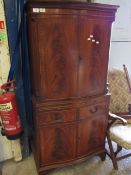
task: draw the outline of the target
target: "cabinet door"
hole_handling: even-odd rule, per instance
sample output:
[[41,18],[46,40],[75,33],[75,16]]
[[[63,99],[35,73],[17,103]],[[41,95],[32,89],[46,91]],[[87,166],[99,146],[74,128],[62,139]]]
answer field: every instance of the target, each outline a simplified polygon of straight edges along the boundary
[[82,157],[90,154],[91,153],[95,152],[101,149],[104,149],[105,138],[107,122],[107,119],[105,119],[105,115],[103,114],[97,116],[93,116],[92,118],[80,121],[78,128],[78,148],[77,153],[79,157]]
[[109,49],[110,39],[110,35],[111,23],[103,20],[87,19],[87,17],[83,16],[79,17],[79,80],[78,84],[79,94],[81,96],[92,95],[105,93],[106,89],[107,72],[108,64]]
[[35,59],[40,59],[38,73],[37,75],[41,82],[37,82],[39,87],[39,91],[35,92],[39,96],[51,99],[58,99],[71,97],[77,95],[77,79],[78,51],[78,41],[77,37],[78,23],[77,17],[72,15],[45,15],[40,18],[36,18],[37,32],[37,33],[33,35],[37,35],[37,42],[36,40],[37,45],[36,52],[38,52],[38,56],[40,57]]
[[41,127],[39,131],[39,136],[40,140],[39,143],[40,155],[40,159],[41,165],[45,165],[57,163],[61,163],[72,160],[75,158],[76,150],[76,128],[75,124],[69,125],[66,124],[62,125],[57,125],[53,126]]

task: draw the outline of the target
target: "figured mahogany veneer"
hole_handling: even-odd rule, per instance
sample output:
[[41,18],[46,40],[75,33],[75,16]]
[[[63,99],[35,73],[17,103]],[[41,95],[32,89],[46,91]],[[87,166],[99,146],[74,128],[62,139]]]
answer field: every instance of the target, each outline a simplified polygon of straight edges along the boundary
[[100,155],[102,160],[104,160],[105,154],[105,140],[108,116],[109,96],[106,85],[111,30],[111,25],[114,20],[117,6],[95,4],[74,2],[51,2],[29,1],[27,4],[27,9],[29,36],[30,65],[31,69],[32,89],[33,114],[34,124],[33,145],[34,153],[39,174],[42,175],[46,174],[50,170],[84,160],[93,155]]

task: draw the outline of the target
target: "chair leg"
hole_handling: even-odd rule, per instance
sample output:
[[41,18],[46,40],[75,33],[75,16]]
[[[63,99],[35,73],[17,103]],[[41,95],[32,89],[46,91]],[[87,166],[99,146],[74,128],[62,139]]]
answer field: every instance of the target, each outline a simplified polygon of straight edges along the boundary
[[113,149],[112,142],[110,138],[109,134],[107,134],[107,138],[109,146],[110,152],[110,154],[114,168],[114,169],[118,170],[118,166],[115,154]]
[[117,149],[115,153],[115,156],[117,156],[117,155],[122,149],[122,147],[117,144]]

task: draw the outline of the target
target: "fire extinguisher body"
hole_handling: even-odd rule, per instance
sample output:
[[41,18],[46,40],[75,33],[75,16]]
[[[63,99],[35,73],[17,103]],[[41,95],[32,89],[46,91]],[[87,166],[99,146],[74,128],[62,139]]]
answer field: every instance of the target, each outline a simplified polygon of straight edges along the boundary
[[16,101],[16,97],[14,92],[8,92],[8,91],[0,95],[0,115],[2,122],[2,123],[4,130],[4,134],[8,139],[13,140],[17,139],[18,138],[22,135],[23,132],[20,119],[18,108]]

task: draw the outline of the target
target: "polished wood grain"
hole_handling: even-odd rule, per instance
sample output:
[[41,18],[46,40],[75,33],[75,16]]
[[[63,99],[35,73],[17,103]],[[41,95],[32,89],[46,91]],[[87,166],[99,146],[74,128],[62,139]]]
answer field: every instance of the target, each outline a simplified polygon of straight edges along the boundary
[[[37,43],[38,45],[37,38],[37,26],[34,20],[29,20],[28,22],[28,26],[29,44],[30,48],[29,50],[30,58],[30,62],[33,64],[30,64],[31,74],[32,75],[31,78],[31,82],[32,86],[31,87],[31,91],[34,92],[35,95],[38,95],[38,91],[39,92],[41,87],[40,85],[41,79],[39,75],[40,75],[40,57],[38,55],[38,50]],[[35,36],[34,34],[35,32]]]
[[89,119],[93,117],[98,115],[105,114],[107,113],[108,101],[109,100],[104,100],[103,102],[94,104],[93,105],[85,106],[81,108],[80,108],[79,113],[79,117],[80,121],[82,119],[88,119],[89,117]]
[[[33,22],[32,27],[37,28],[37,32],[32,36],[36,35],[34,38],[34,41],[36,37],[38,39],[34,42],[38,44],[39,48],[36,52],[38,56],[37,61],[32,60],[33,65],[35,65],[35,68],[32,68],[32,76],[34,77],[33,82],[37,81],[36,82],[36,90],[32,92],[38,96],[45,98],[55,99],[72,97],[77,96],[82,96],[102,94],[106,93],[106,86],[108,59],[109,55],[110,37],[111,22],[107,22],[100,20],[93,20],[93,22],[89,20],[85,16],[79,17],[79,24],[76,15],[71,16],[59,15],[60,16],[44,15],[46,16],[39,19]],[[49,30],[43,30],[45,25]],[[37,73],[37,78],[36,75],[36,70],[38,70]],[[69,26],[72,26],[70,31]],[[99,74],[102,76],[95,76]],[[93,38],[89,37],[93,35]],[[39,41],[38,38],[42,38]]]
[[[33,65],[35,65],[35,69],[38,70],[37,75],[40,80],[41,81],[37,81],[37,85],[36,88],[39,88],[32,92],[38,96],[42,96],[45,98],[56,99],[63,98],[67,98],[71,96],[77,96],[77,73],[78,55],[77,28],[78,28],[77,24],[77,20],[76,16],[67,16],[61,15],[53,16],[55,15],[49,16],[47,15],[41,19],[31,22],[36,24],[30,24],[33,26],[37,27],[37,32],[32,36],[36,35],[37,35],[37,39],[36,41],[38,46],[37,55],[39,55],[37,59],[39,60],[40,58],[39,66],[38,68],[36,64],[36,60],[32,60]],[[35,78],[36,76],[36,72],[33,72],[34,68],[32,68],[32,74]],[[47,29],[49,30],[45,30],[45,25]],[[70,31],[69,26],[71,26],[71,30]],[[35,39],[36,36],[33,38]]]
[[[78,146],[77,153],[79,157],[82,157],[88,155],[90,153],[94,152],[98,149],[99,151],[99,148],[103,148],[104,150],[105,135],[107,124],[106,126],[107,120],[108,119],[104,117],[106,116],[102,114],[100,115],[94,115],[92,118],[84,120],[79,123],[78,136],[79,140],[78,141]],[[101,117],[101,121],[100,119]]]
[[[77,36],[77,18],[72,16],[67,17],[63,15],[59,15],[59,16],[46,17],[46,18],[41,21],[40,19],[38,24],[39,26],[39,32],[38,30],[40,40],[39,43],[40,47],[39,54],[42,59],[41,60],[41,74],[43,75],[41,78],[41,84],[45,84],[45,96],[48,98],[56,99],[61,98],[67,98],[71,96],[76,96],[77,92],[77,61],[78,57]],[[45,25],[49,29],[47,30],[43,30]],[[42,67],[43,64],[46,67]],[[44,89],[40,90],[44,92]],[[70,27],[71,25],[71,31],[70,29],[69,25]]]
[[106,82],[107,76],[106,78],[107,72],[108,60],[109,54],[110,34],[111,24],[112,23],[101,20],[87,20],[87,16],[80,16],[79,19],[79,83],[78,81],[79,94],[80,96],[84,96],[98,94],[102,94],[106,92]]
[[40,143],[39,148],[41,153],[40,157],[41,161],[41,165],[47,165],[56,163],[60,163],[68,161],[74,159],[76,155],[75,152],[76,154],[76,125],[74,124],[68,124],[63,125],[58,125],[43,127],[40,128],[39,136],[40,140]]
[[78,146],[77,153],[79,157],[84,156],[85,156],[90,153],[92,153],[98,149],[99,151],[99,148],[103,148],[104,150],[105,142],[105,135],[107,126],[108,118],[108,111],[109,99],[107,100],[106,98],[106,100],[100,103],[97,103],[93,105],[85,106],[79,109],[79,119],[80,121],[78,125],[79,129],[78,130]]
[[99,155],[103,161],[105,157],[105,141],[108,117],[108,112],[110,95],[107,90],[107,73],[109,53],[111,29],[111,25],[115,18],[115,14],[117,6],[104,5],[87,3],[71,2],[46,2],[28,1],[27,6],[28,27],[29,39],[30,66],[31,70],[32,92],[33,115],[34,123],[33,146],[38,172],[41,175],[47,174],[50,170],[67,165],[80,162],[94,155]]
[[57,123],[69,122],[76,121],[76,110],[74,109],[70,109],[72,110],[62,110],[58,111],[42,112],[38,112],[36,117],[37,117],[38,122],[39,120],[38,125],[50,124]]

